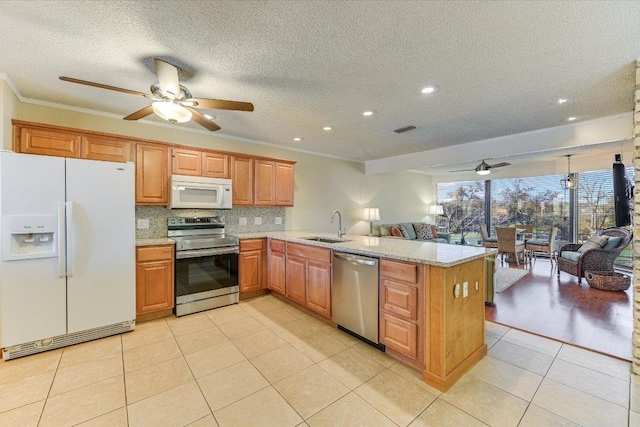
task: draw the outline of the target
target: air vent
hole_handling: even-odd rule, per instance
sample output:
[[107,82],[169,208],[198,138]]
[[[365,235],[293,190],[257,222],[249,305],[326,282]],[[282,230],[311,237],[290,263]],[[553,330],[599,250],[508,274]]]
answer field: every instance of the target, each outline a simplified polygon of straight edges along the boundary
[[411,125],[400,128],[396,129],[393,131],[397,133],[402,133],[416,129],[416,127],[412,125]]

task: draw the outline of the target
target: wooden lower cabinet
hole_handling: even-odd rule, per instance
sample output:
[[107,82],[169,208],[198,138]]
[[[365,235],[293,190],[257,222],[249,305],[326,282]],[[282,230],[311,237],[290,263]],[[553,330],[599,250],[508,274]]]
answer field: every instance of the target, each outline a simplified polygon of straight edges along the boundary
[[306,265],[307,261],[303,258],[295,256],[286,255],[286,291],[285,293],[286,297],[300,304],[304,305],[306,301]]
[[285,245],[283,241],[275,240],[269,240],[268,265],[268,287],[272,292],[276,292],[284,295],[286,287],[286,266]]
[[379,333],[381,342],[387,346],[408,356],[415,359],[418,353],[418,326],[414,323],[402,319],[382,312],[380,315],[380,329]]
[[148,246],[136,248],[136,314],[141,315],[162,310],[174,308],[174,245],[164,245],[162,246]]
[[327,317],[331,317],[331,265],[326,263],[308,260],[307,263],[306,300],[306,306],[316,312]]
[[425,343],[422,335],[424,331],[424,289],[419,285],[425,276],[425,271],[429,266],[419,264],[387,259],[380,259],[380,305],[379,332],[380,342],[386,345],[387,352],[416,367],[423,368],[424,364],[423,356]]
[[266,289],[267,278],[266,239],[247,239],[240,241],[239,268],[239,285],[241,293],[246,293]]
[[331,317],[331,292],[332,274],[331,253],[330,249],[295,243],[286,243],[286,290],[285,295],[290,299],[325,317]]

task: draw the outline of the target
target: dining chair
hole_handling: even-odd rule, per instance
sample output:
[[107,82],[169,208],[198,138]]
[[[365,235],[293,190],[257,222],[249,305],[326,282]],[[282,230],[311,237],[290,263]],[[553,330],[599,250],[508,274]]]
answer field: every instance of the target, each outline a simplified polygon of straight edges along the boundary
[[557,234],[559,231],[559,227],[552,227],[551,231],[549,235],[548,239],[533,239],[525,241],[525,249],[530,253],[528,254],[533,255],[534,259],[537,259],[536,254],[538,252],[547,254],[551,260],[552,268],[555,260],[555,256],[554,245]]
[[516,260],[517,265],[519,266],[519,255],[523,253],[523,260],[526,261],[525,250],[525,244],[524,240],[517,240],[517,229],[514,227],[497,227],[496,232],[498,244],[498,255],[502,254],[501,265],[503,264],[505,254],[513,254]]
[[498,246],[498,242],[496,237],[489,237],[487,230],[486,224],[482,223],[484,224],[480,224],[480,229],[483,245],[486,248],[497,248]]
[[534,225],[532,224],[516,224],[514,225],[516,229],[521,230],[519,233],[520,236],[524,237],[524,240],[531,239],[533,238],[533,233]]

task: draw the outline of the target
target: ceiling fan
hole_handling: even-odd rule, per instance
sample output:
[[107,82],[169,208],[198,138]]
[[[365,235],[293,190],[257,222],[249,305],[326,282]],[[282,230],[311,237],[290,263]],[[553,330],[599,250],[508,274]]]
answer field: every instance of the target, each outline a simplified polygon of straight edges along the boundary
[[180,84],[179,77],[181,70],[177,67],[165,61],[156,58],[154,60],[158,77],[158,82],[152,84],[150,88],[151,94],[147,94],[140,92],[103,84],[62,76],[59,80],[115,91],[148,98],[154,101],[152,104],[125,117],[124,120],[134,121],[145,117],[153,113],[172,123],[181,123],[193,120],[200,125],[211,131],[216,131],[222,128],[196,109],[215,109],[226,110],[255,111],[252,103],[201,98],[193,98],[191,92],[184,86]]
[[449,172],[454,172],[475,171],[479,175],[486,175],[490,173],[494,169],[511,165],[510,163],[505,162],[497,163],[493,165],[488,165],[484,159],[480,164],[473,169],[455,170]]

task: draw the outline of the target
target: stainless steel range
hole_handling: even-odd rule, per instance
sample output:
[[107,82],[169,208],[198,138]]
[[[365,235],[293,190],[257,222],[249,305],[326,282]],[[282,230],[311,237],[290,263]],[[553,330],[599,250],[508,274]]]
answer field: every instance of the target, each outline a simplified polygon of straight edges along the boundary
[[237,303],[239,295],[238,276],[238,265],[239,243],[237,237],[226,235],[223,221],[218,217],[187,218],[183,217],[170,217],[168,221],[168,236],[176,241],[175,286],[176,304],[176,316],[180,316],[227,305]]

